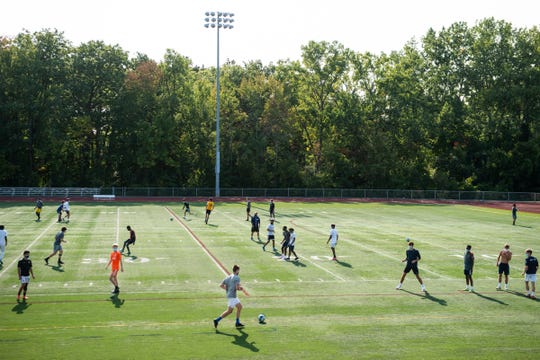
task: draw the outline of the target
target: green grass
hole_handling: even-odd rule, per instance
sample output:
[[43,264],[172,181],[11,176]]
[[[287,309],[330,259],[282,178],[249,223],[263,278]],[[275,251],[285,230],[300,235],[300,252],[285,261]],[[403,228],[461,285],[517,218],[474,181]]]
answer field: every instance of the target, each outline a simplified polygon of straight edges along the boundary
[[[218,203],[208,226],[204,224],[203,203],[192,204],[193,215],[187,221],[182,219],[181,204],[83,203],[72,202],[72,221],[67,226],[64,267],[60,269],[44,265],[43,258],[51,252],[54,235],[63,224],[55,224],[54,203],[44,208],[42,223],[34,222],[33,204],[0,204],[0,221],[9,232],[9,242],[0,276],[0,349],[2,358],[97,359],[284,359],[295,358],[318,359],[510,359],[533,358],[539,351],[540,315],[538,303],[522,296],[524,285],[521,276],[524,249],[531,247],[539,254],[540,215],[520,212],[517,226],[512,226],[510,211],[462,205],[424,205],[369,203],[277,203],[277,230],[283,226],[294,227],[298,236],[296,252],[302,257],[298,263],[278,261],[270,251],[263,252],[259,243],[250,240],[250,225],[245,220],[245,205],[238,203]],[[224,274],[218,263],[230,270],[235,263],[241,266],[240,276],[251,297],[240,295],[244,308],[241,321],[247,326],[241,331],[234,329],[234,316],[222,320],[216,333],[211,321],[226,308],[226,300],[219,286]],[[128,239],[127,224],[137,232],[137,242],[119,277],[121,292],[119,298],[110,298],[109,271],[105,269],[112,242]],[[411,237],[422,254],[420,269],[429,293],[424,295],[412,273],[408,276],[401,291],[394,290],[402,271],[406,237]],[[18,285],[16,263],[24,249],[30,249],[36,277],[30,284],[27,303],[15,302]],[[510,243],[515,256],[511,263],[511,291],[495,291],[496,275],[495,258],[505,242]],[[470,243],[477,258],[474,274],[476,293],[463,292],[462,256],[465,246]],[[336,223],[339,232],[338,263],[328,260],[331,254],[326,244],[330,223]],[[251,210],[261,215],[263,230],[268,223],[267,204],[254,202]],[[256,323],[259,312],[267,315],[266,326]],[[203,245],[215,259],[217,264],[203,250]]]

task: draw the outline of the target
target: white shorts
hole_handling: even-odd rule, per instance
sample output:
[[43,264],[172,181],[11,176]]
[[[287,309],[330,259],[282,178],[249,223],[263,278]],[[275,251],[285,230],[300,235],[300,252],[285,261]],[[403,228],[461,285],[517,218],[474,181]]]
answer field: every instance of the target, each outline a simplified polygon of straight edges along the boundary
[[330,241],[330,246],[331,248],[335,248],[337,244],[337,242],[335,241]]
[[237,298],[227,298],[228,302],[228,307],[233,308],[238,304],[240,303],[240,300]]
[[528,282],[536,282],[536,274],[525,274],[525,281]]
[[30,276],[21,276],[20,280],[21,284],[26,284],[30,282]]

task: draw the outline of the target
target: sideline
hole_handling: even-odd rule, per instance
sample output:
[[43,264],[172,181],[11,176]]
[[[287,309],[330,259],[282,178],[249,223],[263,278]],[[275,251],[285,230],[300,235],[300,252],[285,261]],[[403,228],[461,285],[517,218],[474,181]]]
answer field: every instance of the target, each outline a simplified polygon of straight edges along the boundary
[[[38,235],[25,249],[26,251],[26,249],[30,250],[35,243],[40,239],[41,239],[46,232],[54,225],[58,223],[57,222],[55,218],[49,226]],[[18,263],[19,259],[17,256],[7,267],[6,267],[1,270],[3,271],[0,271],[0,277],[16,263]]]
[[191,237],[201,248],[224,275],[228,276],[230,274],[226,267],[210,252],[206,246],[195,234],[187,225],[182,222],[177,214],[168,207],[165,207],[170,216],[172,216],[184,229]]

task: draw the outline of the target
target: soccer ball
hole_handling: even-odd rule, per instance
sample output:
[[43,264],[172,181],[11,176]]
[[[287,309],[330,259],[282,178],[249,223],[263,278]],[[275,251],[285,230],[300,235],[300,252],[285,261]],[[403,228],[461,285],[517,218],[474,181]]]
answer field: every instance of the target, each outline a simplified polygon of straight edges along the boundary
[[410,238],[408,237],[406,237],[405,240],[407,243],[410,242]]
[[266,319],[265,315],[261,313],[261,314],[258,315],[258,319],[259,323],[264,323]]

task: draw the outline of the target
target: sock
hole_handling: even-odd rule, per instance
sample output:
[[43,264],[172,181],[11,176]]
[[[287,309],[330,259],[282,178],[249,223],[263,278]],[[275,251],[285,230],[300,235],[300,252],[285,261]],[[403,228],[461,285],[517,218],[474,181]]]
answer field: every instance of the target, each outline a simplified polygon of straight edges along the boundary
[[218,322],[223,318],[220,316],[214,320],[218,321],[216,322]]
[[240,322],[239,318],[236,318],[236,324],[239,324]]

